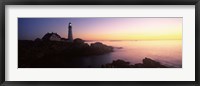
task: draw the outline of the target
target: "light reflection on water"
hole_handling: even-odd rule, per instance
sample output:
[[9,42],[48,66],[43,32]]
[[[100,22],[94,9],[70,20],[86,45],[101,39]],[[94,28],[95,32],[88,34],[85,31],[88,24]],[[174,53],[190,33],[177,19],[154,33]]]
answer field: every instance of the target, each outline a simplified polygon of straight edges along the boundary
[[[158,61],[163,64],[168,66],[181,67],[182,67],[182,40],[153,40],[149,41],[99,41],[97,42],[101,42],[104,44],[115,47],[122,47],[122,49],[114,48],[114,52],[107,54],[97,56],[87,57],[83,58],[84,66],[99,67],[103,64],[110,63],[114,60],[121,59],[127,61],[132,63],[130,64],[141,63],[142,63],[142,59],[143,59],[146,57],[150,58],[154,60]],[[98,41],[96,41],[92,41],[88,42],[85,42],[90,44],[96,42]]]

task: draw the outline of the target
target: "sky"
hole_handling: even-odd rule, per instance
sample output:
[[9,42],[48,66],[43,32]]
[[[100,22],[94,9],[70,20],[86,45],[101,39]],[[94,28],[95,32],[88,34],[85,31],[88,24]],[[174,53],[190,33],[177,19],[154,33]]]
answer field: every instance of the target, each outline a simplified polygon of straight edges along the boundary
[[46,33],[51,32],[58,33],[61,37],[66,38],[68,37],[68,25],[70,21],[72,24],[73,38],[80,38],[84,40],[181,40],[182,38],[182,18],[176,17],[178,18],[142,18],[138,17],[128,18],[127,17],[123,18],[117,18],[119,17],[113,18],[110,17],[106,18],[107,17],[101,18],[94,18],[90,17],[92,18],[18,18],[18,36],[19,40],[33,40],[37,38],[42,38]]

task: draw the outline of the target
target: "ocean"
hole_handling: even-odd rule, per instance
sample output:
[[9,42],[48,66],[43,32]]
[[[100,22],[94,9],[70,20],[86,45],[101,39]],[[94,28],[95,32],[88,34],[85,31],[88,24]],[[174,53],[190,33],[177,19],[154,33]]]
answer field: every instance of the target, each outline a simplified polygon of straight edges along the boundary
[[146,57],[152,59],[161,63],[162,64],[170,67],[171,66],[178,68],[181,68],[182,66],[182,40],[140,40],[136,41],[89,41],[85,43],[92,44],[90,43],[100,42],[109,46],[113,46],[114,48],[114,52],[109,53],[102,55],[94,56],[90,56],[82,58],[81,61],[83,65],[81,66],[86,67],[92,67],[96,68],[101,67],[101,65],[109,63],[112,63],[113,60],[121,59],[122,60],[130,62],[131,64],[142,63],[142,60]]

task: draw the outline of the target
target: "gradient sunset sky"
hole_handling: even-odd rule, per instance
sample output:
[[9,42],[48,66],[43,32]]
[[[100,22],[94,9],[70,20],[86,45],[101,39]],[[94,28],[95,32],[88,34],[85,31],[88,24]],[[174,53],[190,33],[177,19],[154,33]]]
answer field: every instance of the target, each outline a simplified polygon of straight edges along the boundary
[[68,32],[68,23],[71,22],[72,24],[73,38],[80,38],[86,40],[181,40],[182,38],[182,18],[144,18],[137,17],[133,18],[18,18],[18,34],[19,40],[33,40],[37,38],[41,38],[48,32],[53,32],[58,33],[61,37],[66,38],[67,38]]

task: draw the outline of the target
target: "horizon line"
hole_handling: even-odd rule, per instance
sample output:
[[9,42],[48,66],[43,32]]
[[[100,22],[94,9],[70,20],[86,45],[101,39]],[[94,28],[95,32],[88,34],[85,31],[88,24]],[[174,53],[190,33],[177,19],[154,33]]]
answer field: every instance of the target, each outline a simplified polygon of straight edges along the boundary
[[135,41],[148,40],[183,40],[181,39],[140,39],[138,40],[84,40],[87,41]]
[[[86,40],[82,39],[82,40],[87,41],[146,41],[159,40],[183,40],[181,39],[146,39],[132,40]],[[29,40],[27,39],[17,39],[20,40]],[[29,39],[33,41],[36,39]],[[81,38],[80,37],[80,39],[81,39]]]

